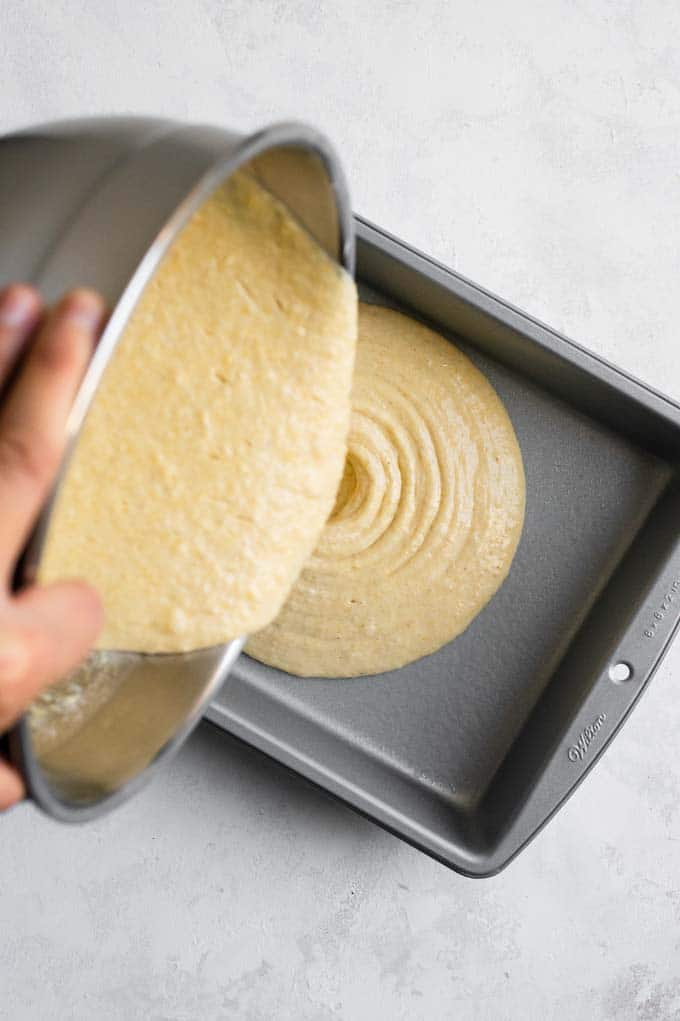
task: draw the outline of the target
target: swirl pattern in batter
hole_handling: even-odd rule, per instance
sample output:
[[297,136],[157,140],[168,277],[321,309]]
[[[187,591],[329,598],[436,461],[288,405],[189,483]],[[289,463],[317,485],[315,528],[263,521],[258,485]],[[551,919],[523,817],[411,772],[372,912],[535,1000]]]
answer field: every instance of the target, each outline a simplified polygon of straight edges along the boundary
[[346,462],[334,509],[316,549],[275,621],[250,639],[246,650],[256,659],[300,676],[348,677],[393,670],[434,651],[460,634],[493,596],[507,576],[521,536],[525,506],[525,481],[520,447],[503,404],[483,374],[447,340],[409,318],[387,308],[360,305],[357,357],[352,397],[353,411]]

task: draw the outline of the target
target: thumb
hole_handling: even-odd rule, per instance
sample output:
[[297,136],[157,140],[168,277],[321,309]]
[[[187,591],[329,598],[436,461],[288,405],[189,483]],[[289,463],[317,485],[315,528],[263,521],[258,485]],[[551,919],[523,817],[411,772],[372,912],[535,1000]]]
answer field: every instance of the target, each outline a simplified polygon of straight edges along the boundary
[[91,587],[82,582],[62,582],[45,587],[33,586],[19,593],[11,601],[0,629],[0,732],[15,722],[42,690],[67,674],[85,658],[102,626],[103,614],[99,597]]

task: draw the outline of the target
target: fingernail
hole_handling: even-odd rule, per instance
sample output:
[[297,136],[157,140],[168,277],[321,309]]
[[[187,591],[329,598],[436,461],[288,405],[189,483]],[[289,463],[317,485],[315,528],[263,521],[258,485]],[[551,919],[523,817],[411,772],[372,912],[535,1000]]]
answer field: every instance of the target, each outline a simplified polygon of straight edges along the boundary
[[72,324],[88,330],[94,329],[101,324],[105,310],[100,300],[94,295],[83,294],[76,296],[71,296],[60,310],[66,320]]
[[9,287],[0,298],[0,327],[11,328],[21,327],[28,324],[34,316],[36,311],[36,301],[33,293],[22,287]]
[[22,678],[27,662],[27,650],[25,644],[11,636],[0,634],[0,682],[13,682]]

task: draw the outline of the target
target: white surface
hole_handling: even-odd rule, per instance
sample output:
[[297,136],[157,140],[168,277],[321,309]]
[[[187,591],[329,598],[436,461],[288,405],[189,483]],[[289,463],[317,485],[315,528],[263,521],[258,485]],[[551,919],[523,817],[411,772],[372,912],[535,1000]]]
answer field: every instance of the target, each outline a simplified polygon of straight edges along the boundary
[[[673,677],[680,672],[679,640],[643,701],[600,766],[553,823],[504,875],[489,881],[465,881],[205,727],[167,773],[139,798],[106,820],[81,829],[58,828],[24,805],[0,821],[0,1014],[12,1019],[414,1019],[680,1018],[680,703]],[[307,118],[333,136],[346,163],[358,211],[678,398],[680,394],[680,351],[676,334],[680,246],[680,9],[675,1],[550,0],[434,2],[240,3],[5,1],[0,4],[0,132],[43,119],[98,112],[150,112],[247,128],[285,117]]]

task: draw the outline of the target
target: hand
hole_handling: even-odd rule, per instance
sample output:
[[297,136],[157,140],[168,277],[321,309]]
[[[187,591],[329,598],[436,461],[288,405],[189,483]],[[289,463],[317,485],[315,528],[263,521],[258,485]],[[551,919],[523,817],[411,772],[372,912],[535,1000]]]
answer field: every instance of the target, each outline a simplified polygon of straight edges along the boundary
[[[46,686],[64,676],[85,657],[102,625],[102,611],[97,594],[83,582],[69,581],[44,587],[33,585],[13,594],[10,589],[14,568],[52,483],[63,451],[67,415],[105,319],[104,301],[94,293],[79,289],[68,294],[47,314],[38,294],[29,286],[14,284],[0,292],[0,390],[4,396],[0,408],[0,735],[13,724]],[[25,791],[18,773],[0,758],[0,811],[21,799]],[[19,371],[9,379],[18,364]]]

